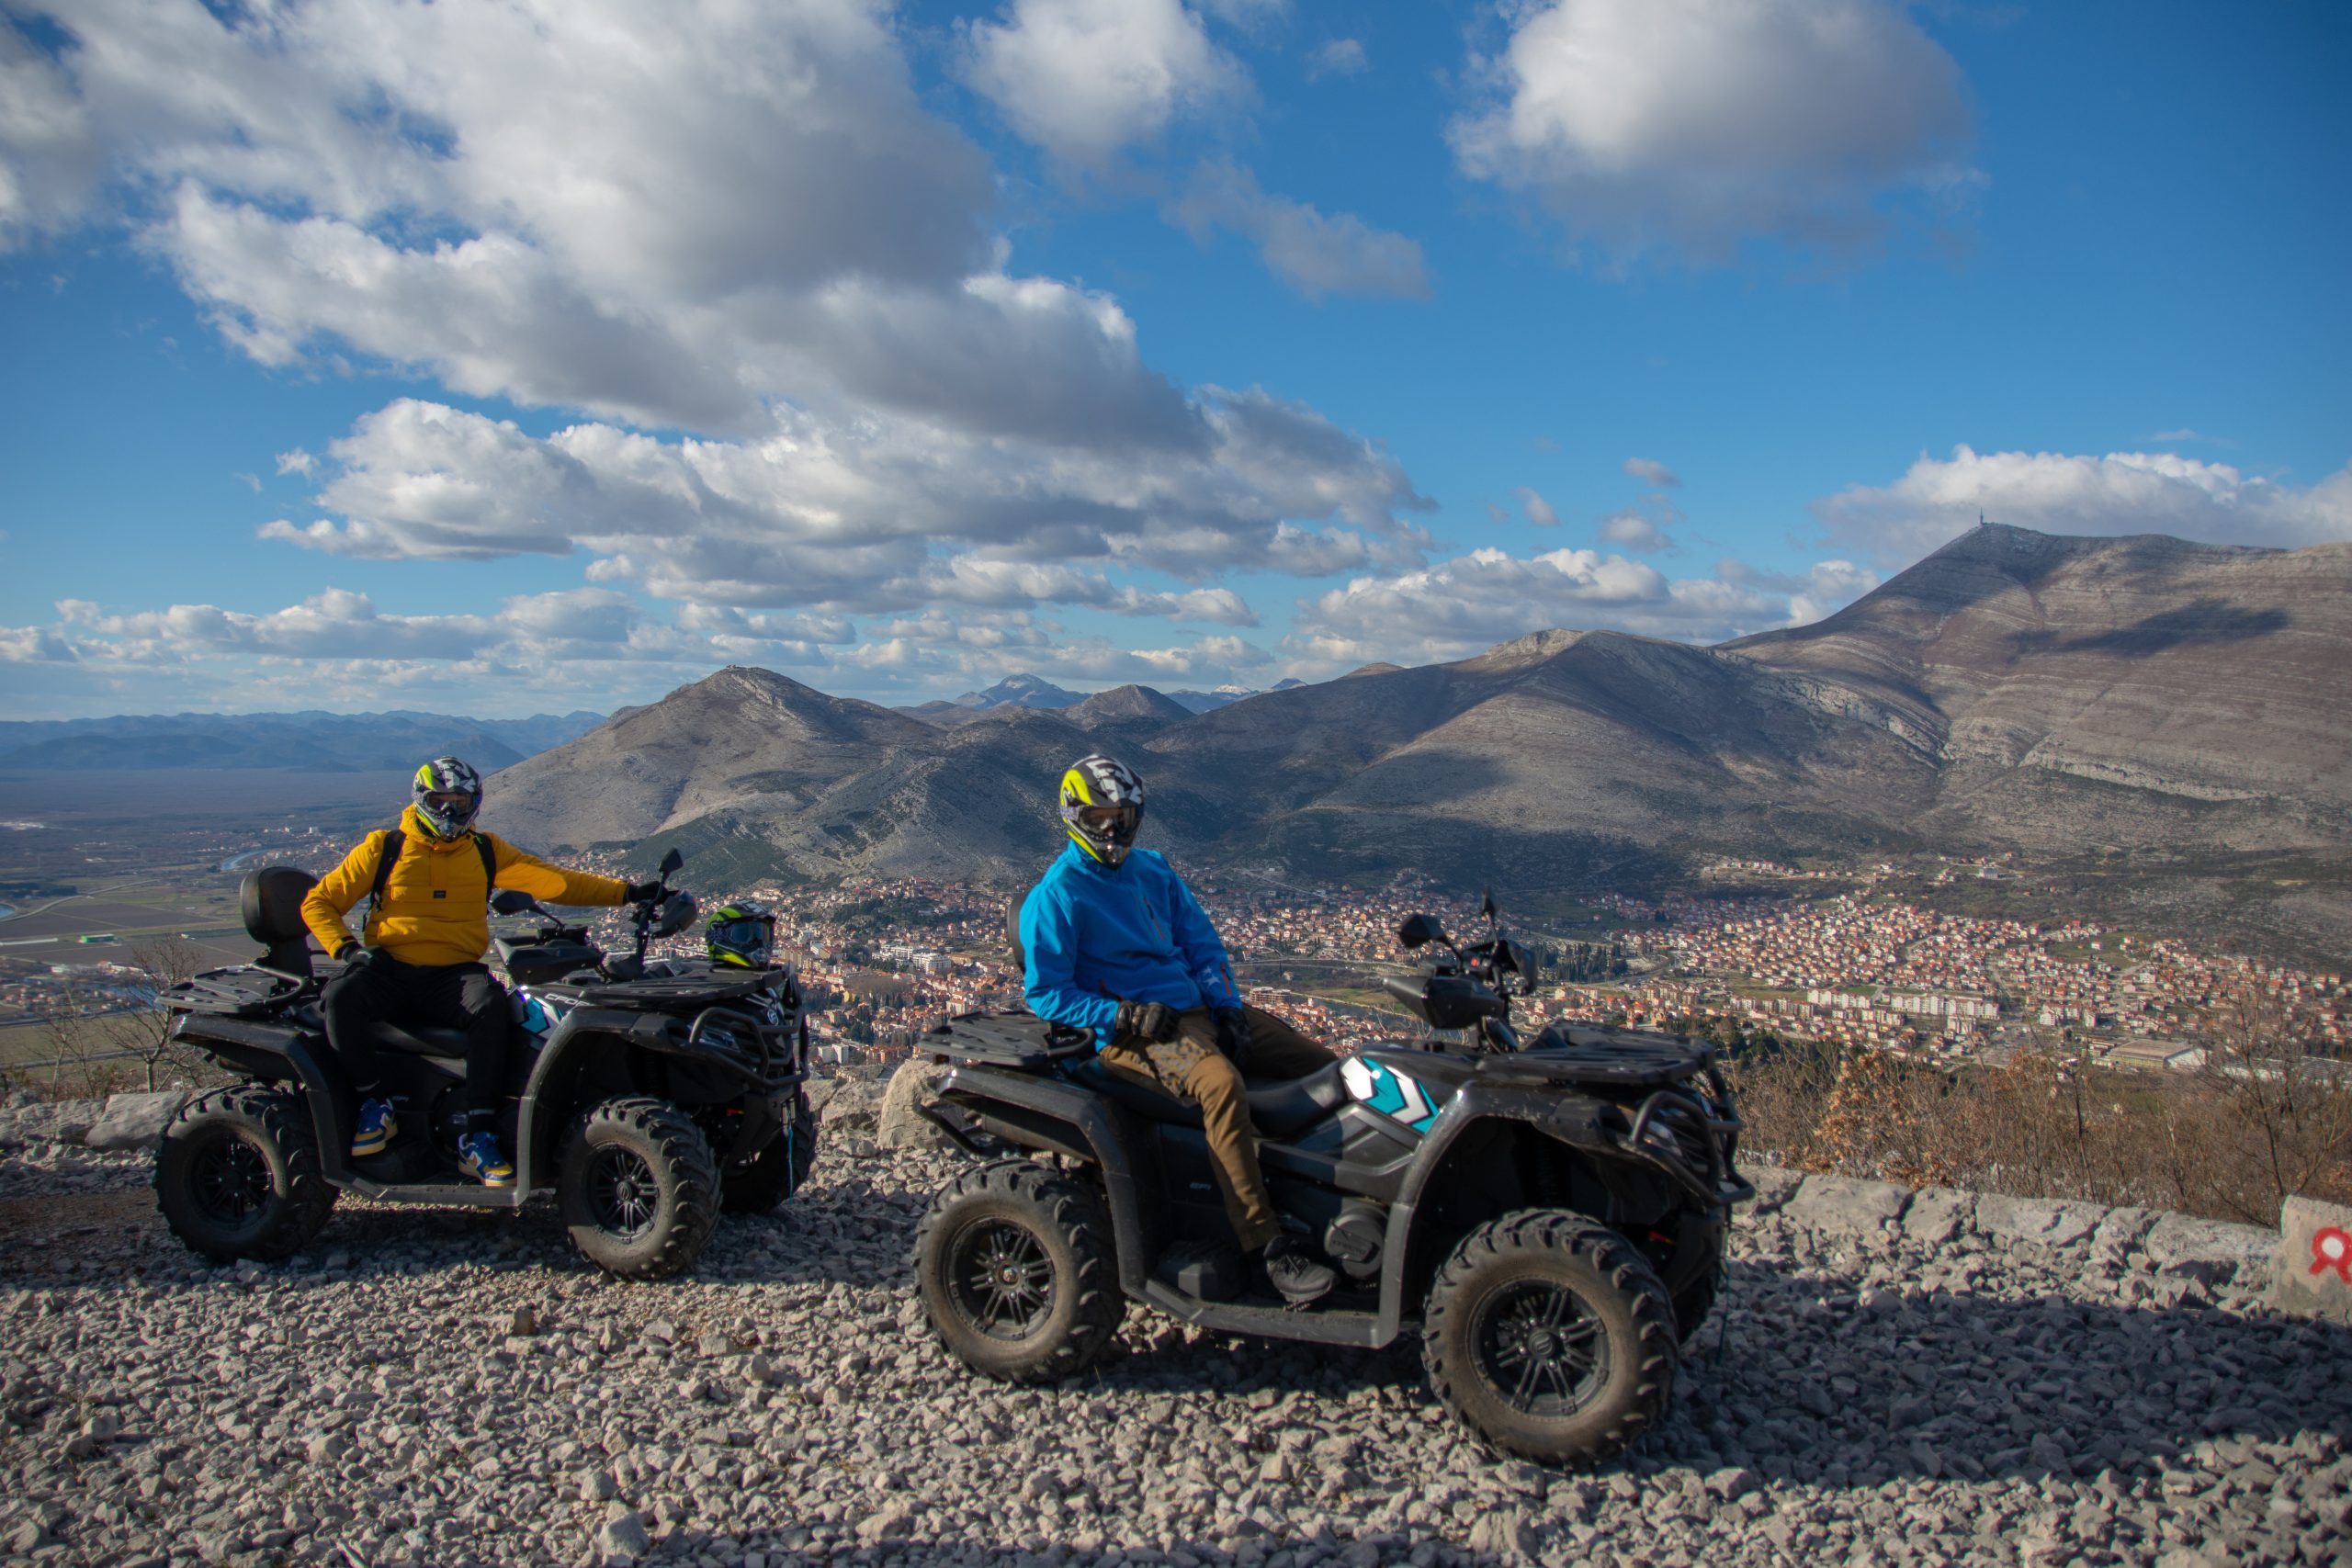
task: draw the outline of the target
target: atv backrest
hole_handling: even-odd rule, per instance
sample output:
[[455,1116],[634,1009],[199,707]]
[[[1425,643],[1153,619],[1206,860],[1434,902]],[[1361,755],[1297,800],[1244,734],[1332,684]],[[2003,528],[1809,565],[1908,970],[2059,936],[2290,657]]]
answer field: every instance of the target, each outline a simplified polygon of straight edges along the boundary
[[1025,977],[1025,953],[1021,935],[1021,918],[1026,897],[1026,892],[1017,892],[1009,898],[1006,908],[1006,931],[1008,942],[1014,964],[1023,970]]
[[311,970],[307,929],[300,915],[303,899],[318,879],[311,874],[290,866],[268,866],[248,873],[241,886],[241,913],[247,934],[267,948],[262,965],[277,972],[308,976]]

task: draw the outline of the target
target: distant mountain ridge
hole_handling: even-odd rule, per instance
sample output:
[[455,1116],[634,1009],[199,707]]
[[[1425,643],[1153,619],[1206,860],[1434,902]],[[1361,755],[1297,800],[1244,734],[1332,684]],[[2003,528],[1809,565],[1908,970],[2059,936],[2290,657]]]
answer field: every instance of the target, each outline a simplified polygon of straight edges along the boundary
[[[1032,673],[1012,674],[982,692],[969,692],[951,700],[934,701],[896,710],[943,727],[955,727],[1006,707],[1057,711],[1078,706],[1091,699],[1084,694],[1067,691]],[[1208,711],[1262,694],[1257,689],[1227,684],[1208,692],[1191,690],[1165,692],[1144,686],[1116,687],[1110,691],[1144,691],[1164,699],[1190,714]],[[1295,679],[1284,679],[1267,690],[1284,691],[1305,684]]]
[[[1971,532],[1822,623],[1704,648],[1610,631],[1539,631],[1449,665],[1376,667],[1188,714],[1173,695],[1131,686],[1051,709],[1001,702],[950,729],[760,671],[729,670],[507,772],[494,793],[508,830],[530,842],[679,843],[791,877],[850,873],[1027,877],[1052,847],[1050,781],[1081,751],[1113,749],[1144,773],[1151,791],[1151,841],[1187,860],[1303,878],[1423,869],[1505,889],[1624,885],[1719,856],[1857,856],[1925,849],[2098,858],[2122,871],[2197,856],[2339,855],[2352,833],[2352,544],[2280,550],[2192,545],[2163,537],[2076,539],[1995,526]],[[2308,931],[2352,931],[2352,908],[2339,885],[2300,873],[2258,897]],[[625,744],[645,724],[670,725],[675,739],[652,753]],[[2235,920],[2243,888],[2198,907]],[[614,772],[645,781],[626,801],[604,781]]]
[[574,739],[605,722],[604,716],[586,711],[509,719],[477,719],[406,710],[340,715],[322,711],[219,715],[186,713],[70,720],[0,722],[0,769],[74,770],[252,769],[334,773],[405,771],[435,755],[457,754],[487,773]]

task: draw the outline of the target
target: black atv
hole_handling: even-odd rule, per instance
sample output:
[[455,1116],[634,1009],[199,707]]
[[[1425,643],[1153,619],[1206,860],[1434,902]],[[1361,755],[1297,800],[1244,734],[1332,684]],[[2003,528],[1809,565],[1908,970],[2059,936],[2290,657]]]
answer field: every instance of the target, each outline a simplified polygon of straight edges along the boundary
[[518,1209],[535,1193],[552,1191],[573,1242],[585,1258],[616,1276],[656,1279],[690,1267],[725,1209],[769,1212],[805,1181],[815,1155],[815,1119],[804,1095],[808,1043],[796,976],[790,968],[748,971],[646,961],[650,941],[681,931],[695,914],[692,897],[665,887],[680,859],[672,852],[657,896],[634,908],[635,953],[610,955],[514,889],[493,895],[493,913],[542,917],[537,931],[495,942],[509,980],[514,1027],[500,1132],[514,1156],[515,1184],[489,1189],[459,1175],[454,1147],[465,1122],[463,1032],[379,1025],[377,1037],[401,1134],[378,1156],[349,1156],[357,1101],[322,1030],[320,990],[342,967],[311,953],[299,908],[315,878],[291,867],[249,873],[241,888],[245,930],[268,951],[252,964],[205,973],[164,993],[173,1036],[244,1079],[191,1100],[163,1133],[154,1181],[164,1218],[185,1245],[214,1259],[280,1259],[303,1248],[326,1223],[339,1190],[390,1202]]
[[1668,1034],[1554,1023],[1523,1044],[1510,1024],[1510,995],[1530,988],[1534,964],[1491,919],[1487,940],[1456,948],[1432,917],[1415,915],[1398,933],[1408,949],[1438,943],[1449,955],[1426,974],[1385,984],[1435,1029],[1470,1032],[1464,1047],[1400,1043],[1363,1050],[1305,1079],[1250,1086],[1261,1163],[1285,1231],[1318,1246],[1339,1272],[1341,1288],[1306,1309],[1291,1307],[1244,1272],[1216,1186],[1198,1111],[1099,1065],[1090,1038],[1019,1013],[967,1014],[934,1026],[919,1046],[954,1064],[923,1112],[972,1154],[1001,1156],[956,1178],[934,1200],[913,1252],[922,1302],[944,1345],[977,1371],[1020,1383],[1057,1381],[1085,1371],[1113,1337],[1130,1299],[1211,1330],[1376,1348],[1418,1326],[1433,1389],[1466,1427],[1498,1449],[1545,1463],[1593,1465],[1612,1457],[1661,1418],[1670,1401],[1680,1349],[1713,1303],[1732,1205],[1754,1192],[1733,1166],[1740,1123],[1709,1044]]

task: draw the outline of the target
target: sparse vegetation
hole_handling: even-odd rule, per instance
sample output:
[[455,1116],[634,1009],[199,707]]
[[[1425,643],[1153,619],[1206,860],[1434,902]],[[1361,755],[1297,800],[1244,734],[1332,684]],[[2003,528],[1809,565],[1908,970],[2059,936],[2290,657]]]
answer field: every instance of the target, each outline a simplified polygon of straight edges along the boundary
[[1749,1127],[1745,1147],[1804,1169],[2042,1197],[2155,1207],[2241,1223],[2271,1225],[2289,1193],[2352,1203],[2352,1066],[2320,1054],[2303,1021],[2256,992],[2240,991],[2204,1067],[2194,1074],[2151,1075],[2100,1067],[2052,1052],[2019,1052],[2003,1065],[1954,1067],[1875,1051],[1841,1051],[1806,1044],[1743,1052],[1735,1061],[1732,1078]]

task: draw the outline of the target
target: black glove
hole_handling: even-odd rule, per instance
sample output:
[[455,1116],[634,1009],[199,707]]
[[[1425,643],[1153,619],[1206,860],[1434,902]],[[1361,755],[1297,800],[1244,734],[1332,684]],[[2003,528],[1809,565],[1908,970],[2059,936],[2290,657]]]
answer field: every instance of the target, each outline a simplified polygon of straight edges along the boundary
[[346,973],[370,968],[377,961],[380,951],[354,941],[344,945],[334,956],[342,963]]
[[1163,1043],[1175,1037],[1179,1030],[1180,1013],[1159,1002],[1121,1001],[1114,1021],[1114,1038],[1137,1038],[1155,1043]]
[[1217,1047],[1238,1070],[1246,1071],[1251,1043],[1251,1032],[1246,1012],[1238,1007],[1215,1010],[1212,1016]]
[[628,904],[639,904],[651,901],[663,892],[663,883],[656,882],[625,884],[623,903]]

